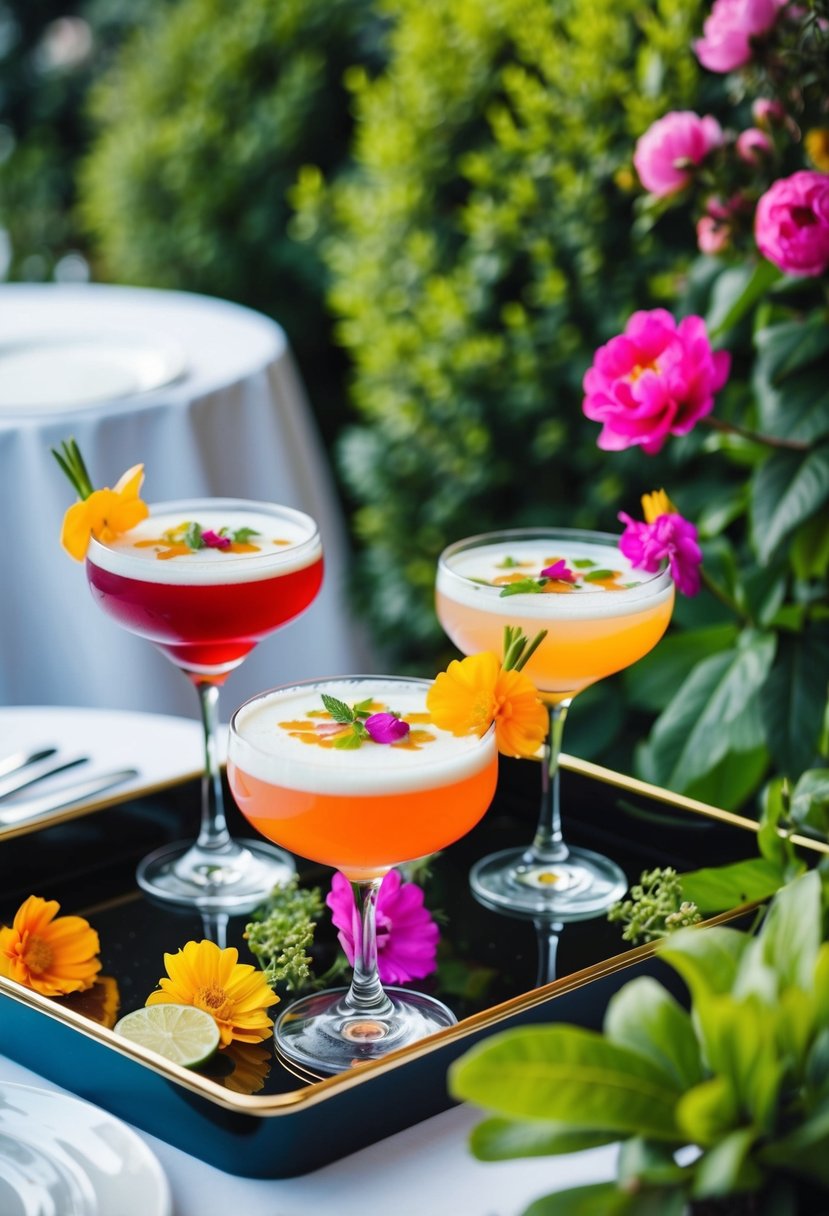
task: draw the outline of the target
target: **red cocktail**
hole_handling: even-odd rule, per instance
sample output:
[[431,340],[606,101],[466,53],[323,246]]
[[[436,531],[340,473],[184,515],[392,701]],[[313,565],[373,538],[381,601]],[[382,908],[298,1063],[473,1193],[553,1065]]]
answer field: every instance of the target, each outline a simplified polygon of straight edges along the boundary
[[267,895],[294,867],[289,855],[260,842],[237,843],[230,838],[224,819],[216,743],[219,687],[261,638],[290,621],[311,604],[321,586],[323,567],[321,542],[315,522],[303,513],[275,505],[231,499],[203,499],[160,504],[150,508],[150,517],[106,544],[91,540],[85,565],[90,588],[101,608],[128,630],[151,641],[194,682],[199,693],[205,736],[206,766],[201,834],[195,845],[167,845],[140,863],[137,880],[144,889],[159,898],[213,908],[246,907]]

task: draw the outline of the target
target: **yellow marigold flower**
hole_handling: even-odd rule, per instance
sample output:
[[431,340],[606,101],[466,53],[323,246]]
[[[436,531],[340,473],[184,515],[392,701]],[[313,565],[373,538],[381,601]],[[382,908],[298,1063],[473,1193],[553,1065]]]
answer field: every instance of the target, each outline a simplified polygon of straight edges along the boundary
[[641,496],[641,501],[645,523],[651,524],[664,515],[679,513],[663,488]]
[[139,496],[144,475],[143,464],[139,464],[126,471],[113,488],[96,489],[85,498],[69,507],[64,517],[61,535],[61,543],[70,556],[80,561],[85,558],[91,536],[105,543],[131,529],[148,516],[149,508]]
[[33,895],[27,898],[17,911],[12,926],[0,928],[0,974],[49,997],[85,990],[92,986],[101,967],[98,955],[100,948],[98,935],[83,918],[76,916],[57,916],[60,906],[57,901],[47,901]]
[[164,954],[167,977],[160,978],[158,990],[150,994],[145,1004],[170,1003],[191,1005],[212,1015],[220,1030],[220,1046],[225,1047],[234,1040],[253,1044],[269,1037],[273,1024],[265,1010],[280,1000],[267,984],[262,972],[250,965],[238,963],[238,951],[232,947],[222,949],[210,940],[191,941],[175,954]]
[[521,671],[504,669],[496,655],[490,652],[484,652],[450,664],[446,671],[437,676],[427,696],[427,706],[434,724],[456,735],[475,734],[482,736],[494,720],[498,749],[502,754],[518,757],[529,757],[535,754],[546,736],[548,725],[548,715],[531,680]]

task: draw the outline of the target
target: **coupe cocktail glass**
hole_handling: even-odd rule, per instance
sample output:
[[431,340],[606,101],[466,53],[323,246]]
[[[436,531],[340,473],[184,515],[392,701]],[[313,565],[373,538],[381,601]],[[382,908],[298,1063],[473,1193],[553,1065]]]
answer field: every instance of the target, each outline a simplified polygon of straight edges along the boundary
[[[352,982],[349,990],[330,990],[304,997],[287,1007],[275,1026],[276,1045],[286,1058],[313,1072],[333,1073],[381,1056],[456,1022],[451,1010],[431,996],[404,988],[382,988],[377,967],[376,904],[383,877],[394,865],[438,851],[468,832],[489,807],[497,783],[497,752],[493,727],[483,736],[456,737],[431,725],[426,707],[427,681],[378,676],[313,681],[267,692],[245,703],[232,717],[227,774],[236,803],[257,831],[295,853],[340,870],[358,890],[360,909]],[[364,704],[401,715],[411,728],[406,738],[388,745],[367,741],[354,748],[338,747],[336,729],[323,708],[322,693],[347,705]]]
[[[198,693],[204,737],[205,769],[202,784],[202,818],[198,841],[167,845],[146,857],[137,868],[138,884],[155,898],[217,910],[250,907],[295,871],[290,856],[259,841],[235,842],[228,832],[223,805],[219,752],[217,744],[219,689],[230,672],[241,663],[257,642],[301,613],[314,599],[322,582],[322,548],[317,526],[309,516],[287,507],[235,499],[196,499],[151,505],[149,518],[108,544],[91,539],[85,569],[92,594],[103,610],[128,630],[153,642],[193,683]],[[195,549],[180,538],[196,523],[209,543]]]
[[[473,891],[481,902],[529,916],[560,916],[568,920],[587,918],[606,910],[627,889],[627,880],[617,863],[592,851],[566,845],[562,833],[559,797],[559,760],[565,716],[574,696],[591,684],[636,662],[655,646],[669,625],[675,591],[669,570],[650,575],[634,569],[618,550],[618,538],[609,534],[567,529],[526,528],[479,535],[450,545],[439,558],[436,591],[437,616],[451,641],[466,655],[488,650],[502,653],[504,625],[516,625],[531,639],[542,629],[548,632],[524,669],[549,709],[550,726],[542,760],[542,805],[533,843],[485,857],[474,866],[469,877]],[[535,592],[502,595],[505,589],[525,578],[538,582],[541,572],[562,559],[578,578],[574,585],[553,580]]]

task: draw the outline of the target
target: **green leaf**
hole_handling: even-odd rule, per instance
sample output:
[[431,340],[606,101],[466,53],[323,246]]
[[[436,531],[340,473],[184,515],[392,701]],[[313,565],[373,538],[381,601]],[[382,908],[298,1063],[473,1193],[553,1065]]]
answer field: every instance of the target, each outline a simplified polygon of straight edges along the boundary
[[757,1137],[756,1130],[750,1127],[734,1130],[705,1152],[694,1168],[695,1179],[693,1189],[694,1197],[706,1197],[725,1196],[746,1188],[747,1183],[757,1185],[761,1179],[756,1166],[750,1166],[749,1155]]
[[243,527],[236,530],[232,534],[232,539],[234,543],[245,544],[249,543],[252,537],[260,535],[257,530],[249,527]]
[[694,1011],[708,1067],[714,1074],[727,1079],[737,1106],[736,1123],[750,1122],[758,1132],[771,1133],[777,1108],[777,1100],[786,1069],[777,1045],[773,1012],[777,988],[773,975],[753,968],[754,958],[760,952],[748,950],[742,960],[736,985],[741,982],[743,967],[755,970],[755,990],[737,1000],[730,994],[706,995],[695,1001]]
[[[624,674],[625,691],[631,703],[650,712],[659,712],[665,709],[679,685],[687,678],[698,662],[716,653],[731,649],[736,641],[738,630],[733,623],[671,633],[647,656],[638,662]],[[578,707],[579,701],[576,697],[574,707]]]
[[205,547],[202,537],[203,530],[200,524],[195,521],[188,521],[183,538],[185,544],[192,550],[198,550]]
[[779,771],[795,779],[815,761],[829,682],[829,627],[820,625],[808,627],[799,635],[781,635],[774,665],[760,693],[762,714],[769,746]]
[[791,818],[798,827],[810,829],[826,835],[829,824],[829,769],[822,768],[808,770],[801,775],[793,791],[791,801]]
[[806,581],[825,577],[829,568],[829,509],[824,508],[798,528],[792,538],[789,550],[789,557],[795,576],[799,579]]
[[322,693],[322,700],[325,707],[335,721],[339,723],[346,724],[354,722],[355,718],[355,714],[349,706],[340,700],[328,694]]
[[771,634],[745,632],[735,649],[711,656],[699,663],[678,690],[670,704],[657,721],[648,742],[642,750],[642,762],[646,779],[682,793],[712,769],[730,751],[748,751],[758,745],[756,694],[766,679],[774,657],[777,638]]
[[643,1182],[650,1186],[657,1186],[683,1184],[687,1178],[687,1168],[676,1163],[671,1145],[658,1144],[640,1137],[634,1137],[623,1142],[620,1146],[617,1173],[619,1182],[627,1189],[634,1191],[640,1190]]
[[643,976],[629,982],[610,1001],[605,1017],[604,1032],[613,1041],[633,1049],[648,1057],[654,1065],[662,1070],[670,1082],[682,1090],[692,1087],[702,1079],[702,1068],[697,1041],[689,1015],[667,991],[664,987],[652,978]]
[[806,990],[810,989],[821,940],[822,920],[822,897],[820,876],[815,870],[800,876],[779,890],[770,908],[759,935],[764,957],[777,972],[783,985],[794,984]]
[[365,740],[369,737],[368,733],[361,723],[355,721],[351,725],[351,730],[346,734],[340,735],[335,738],[333,742],[334,748],[342,750],[354,750],[359,748]]
[[829,496],[829,444],[806,452],[777,450],[757,471],[753,478],[750,510],[753,545],[761,561],[767,563],[781,542],[798,526],[820,508]]
[[681,975],[690,989],[695,1001],[700,995],[725,993],[731,990],[736,976],[740,960],[750,940],[746,934],[721,926],[714,926],[703,930],[689,929],[679,931],[666,940],[659,950],[660,956]]
[[[533,1202],[524,1212],[522,1216],[634,1216],[644,1212],[637,1204],[636,1198],[618,1187],[613,1181],[589,1185],[551,1194]],[[664,1216],[674,1216],[673,1212],[666,1211]],[[681,1207],[675,1215],[680,1216]]]
[[470,1135],[470,1149],[479,1160],[498,1161],[517,1158],[567,1154],[614,1142],[617,1138],[617,1133],[612,1131],[601,1132],[572,1130],[555,1123],[536,1120],[526,1121],[492,1118],[477,1125]]
[[826,375],[825,357],[829,349],[829,328],[824,315],[817,312],[811,316],[759,330],[754,337],[758,355],[754,366],[753,385],[758,404],[761,429],[766,433],[804,442],[811,442],[829,433],[829,382]]
[[596,569],[584,575],[584,582],[600,581],[605,579],[612,578],[615,572],[607,569]]
[[541,592],[546,581],[529,578],[527,578],[508,584],[501,589],[500,594],[500,598],[521,594],[532,594]]
[[709,334],[714,337],[726,332],[741,320],[767,292],[770,287],[781,277],[781,272],[764,258],[754,266],[746,265],[729,268],[720,275],[713,290],[711,303],[706,319]]
[[678,1104],[676,1115],[679,1125],[689,1141],[700,1146],[716,1143],[718,1139],[732,1130],[738,1115],[736,1096],[730,1082],[724,1076],[717,1076],[699,1084],[685,1093]]
[[701,912],[708,915],[738,907],[742,904],[770,899],[785,881],[785,874],[780,864],[762,857],[758,857],[718,867],[704,868],[682,875],[682,887],[685,898],[697,904]]
[[[764,743],[747,751],[739,750],[729,751],[706,775],[687,786],[687,795],[707,804],[727,810],[737,810],[745,806],[760,787],[769,765],[769,754]],[[747,729],[755,730],[759,736],[761,730],[759,706],[747,707],[745,718]]]
[[449,1084],[452,1095],[507,1116],[560,1122],[573,1129],[611,1131],[624,1135],[639,1134],[659,1140],[676,1139],[673,1111],[680,1092],[647,1058],[625,1047],[606,1041],[601,1035],[577,1027],[556,1025],[508,1031],[475,1047],[450,1068]]
[[824,1185],[829,1185],[829,1106],[825,1106],[805,1119],[791,1133],[764,1147],[758,1154],[758,1159],[761,1163],[781,1167],[787,1171],[804,1174]]

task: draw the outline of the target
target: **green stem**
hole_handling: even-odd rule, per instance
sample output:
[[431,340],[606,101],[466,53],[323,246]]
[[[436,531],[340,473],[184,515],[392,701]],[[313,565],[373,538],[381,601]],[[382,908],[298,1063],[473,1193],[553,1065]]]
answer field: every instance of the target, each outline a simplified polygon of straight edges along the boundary
[[808,442],[788,439],[751,430],[732,423],[725,422],[710,415],[700,421],[704,424],[722,433],[738,435],[753,442],[772,448],[808,452],[811,446]]

